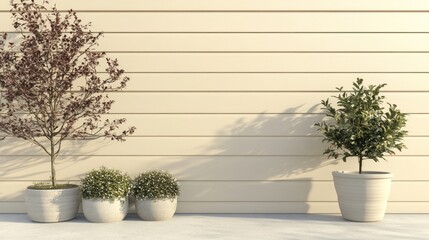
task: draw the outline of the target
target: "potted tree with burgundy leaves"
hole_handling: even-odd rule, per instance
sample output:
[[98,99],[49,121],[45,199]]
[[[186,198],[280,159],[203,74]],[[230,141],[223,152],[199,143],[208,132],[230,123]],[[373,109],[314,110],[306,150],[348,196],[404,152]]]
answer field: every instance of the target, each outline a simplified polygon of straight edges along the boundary
[[[85,140],[104,137],[114,140],[123,141],[125,136],[134,132],[134,127],[119,131],[119,126],[124,123],[125,119],[110,120],[105,118],[114,101],[108,97],[109,92],[123,90],[129,78],[123,76],[124,70],[119,68],[117,60],[106,58],[105,53],[93,51],[101,35],[90,32],[88,23],[84,25],[73,10],[63,13],[54,8],[48,9],[46,0],[41,5],[29,0],[23,0],[12,3],[13,25],[20,37],[18,42],[12,43],[7,41],[9,35],[5,34],[0,38],[0,86],[1,90],[0,117],[0,131],[6,134],[6,138],[14,137],[26,140],[32,143],[48,155],[50,162],[50,183],[29,186],[26,192],[26,202],[28,214],[33,221],[44,222],[66,221],[75,217],[80,202],[80,191],[77,185],[59,183],[56,176],[55,163],[65,142],[69,140]],[[103,59],[106,63],[104,70],[101,63]]]
[[380,95],[380,90],[386,84],[365,86],[362,79],[358,79],[353,85],[353,92],[344,91],[342,87],[337,89],[340,95],[333,97],[337,99],[336,106],[331,105],[329,99],[321,103],[328,119],[316,124],[324,137],[323,141],[330,144],[323,154],[336,159],[340,158],[344,161],[350,158],[356,159],[360,170],[356,172],[333,172],[334,182],[342,215],[346,219],[356,221],[378,221],[383,219],[386,209],[388,197],[390,193],[392,173],[387,172],[363,171],[363,163],[368,160],[378,161],[384,158],[384,154],[393,154],[396,149],[400,151],[404,148],[403,139],[407,132],[403,130],[406,122],[405,114],[398,110],[396,105],[382,102],[385,97]]

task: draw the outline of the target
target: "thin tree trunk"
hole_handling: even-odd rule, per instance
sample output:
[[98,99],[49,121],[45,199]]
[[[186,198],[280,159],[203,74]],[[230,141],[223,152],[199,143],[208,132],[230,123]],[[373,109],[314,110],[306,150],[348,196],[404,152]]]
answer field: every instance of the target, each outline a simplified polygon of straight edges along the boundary
[[363,161],[363,157],[361,156],[359,156],[359,174],[362,174],[362,169]]
[[51,141],[51,152],[50,156],[51,166],[51,179],[52,187],[55,188],[56,186],[56,173],[54,165],[55,163],[55,157],[56,159],[54,148],[54,143],[52,139]]

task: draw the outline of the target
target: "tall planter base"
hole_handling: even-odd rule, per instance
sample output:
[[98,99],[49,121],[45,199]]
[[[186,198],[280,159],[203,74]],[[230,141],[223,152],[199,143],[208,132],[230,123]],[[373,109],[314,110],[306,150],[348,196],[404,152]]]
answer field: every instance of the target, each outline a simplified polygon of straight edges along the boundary
[[386,172],[364,172],[360,174],[357,172],[333,172],[334,182],[337,193],[339,205],[343,218],[349,220],[362,222],[381,221],[384,217],[387,206],[387,203],[391,188],[391,181],[393,174]]

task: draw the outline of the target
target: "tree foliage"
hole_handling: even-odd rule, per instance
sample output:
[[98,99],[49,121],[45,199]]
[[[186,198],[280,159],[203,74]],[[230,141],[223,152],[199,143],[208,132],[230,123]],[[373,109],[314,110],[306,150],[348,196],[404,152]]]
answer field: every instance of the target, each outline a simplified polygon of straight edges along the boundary
[[[89,30],[90,24],[84,24],[73,9],[63,14],[54,7],[48,10],[48,3],[37,4],[32,0],[22,0],[13,2],[11,11],[13,22],[16,33],[20,38],[18,43],[8,42],[8,33],[0,37],[0,87],[2,92],[0,106],[0,131],[8,135],[27,140],[42,148],[51,158],[51,185],[56,186],[54,162],[60,152],[63,140],[74,139],[89,139],[102,137],[107,137],[113,140],[124,141],[124,137],[134,132],[134,127],[124,130],[119,130],[119,126],[126,122],[124,118],[112,120],[102,118],[103,114],[107,114],[115,101],[109,98],[109,92],[119,91],[125,88],[129,78],[123,76],[124,70],[119,68],[117,59],[106,58],[106,52],[100,52],[93,50],[103,33],[94,33]],[[101,61],[106,63],[103,70]]]
[[[363,79],[358,79],[353,84],[353,91],[350,93],[343,91],[343,87],[337,89],[340,95],[333,97],[337,99],[337,106],[333,106],[328,99],[326,101],[322,100],[323,109],[328,119],[316,124],[324,137],[323,141],[327,142],[331,145],[324,152],[328,157],[332,157],[336,159],[341,158],[344,162],[350,157],[357,157],[359,161],[359,172],[362,173],[362,162],[366,159],[373,159],[376,163],[380,159],[384,159],[385,154],[394,154],[395,149],[400,151],[404,148],[403,139],[407,132],[404,129],[406,122],[405,114],[400,112],[396,105],[388,103],[384,104],[384,96],[380,96],[380,90],[387,84],[363,86]],[[388,105],[388,109],[384,108]]]

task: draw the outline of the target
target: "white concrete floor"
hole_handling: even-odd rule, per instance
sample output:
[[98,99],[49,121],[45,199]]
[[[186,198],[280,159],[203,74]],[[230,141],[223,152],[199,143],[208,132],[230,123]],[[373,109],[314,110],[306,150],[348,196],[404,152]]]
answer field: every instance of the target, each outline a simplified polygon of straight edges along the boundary
[[177,214],[172,220],[163,222],[148,222],[142,221],[134,214],[130,214],[123,222],[104,224],[88,223],[81,214],[73,221],[51,224],[32,223],[25,214],[0,214],[0,240],[18,240],[22,239],[31,240],[67,240],[71,239],[88,240],[94,239],[103,240],[137,239],[162,240],[166,239],[173,240],[193,240],[222,239],[238,240],[245,239],[272,240],[315,239],[319,240],[330,239],[368,239],[381,240],[386,239],[429,240],[429,214],[388,214],[382,222],[370,223],[361,223],[346,221],[337,215],[297,214]]

